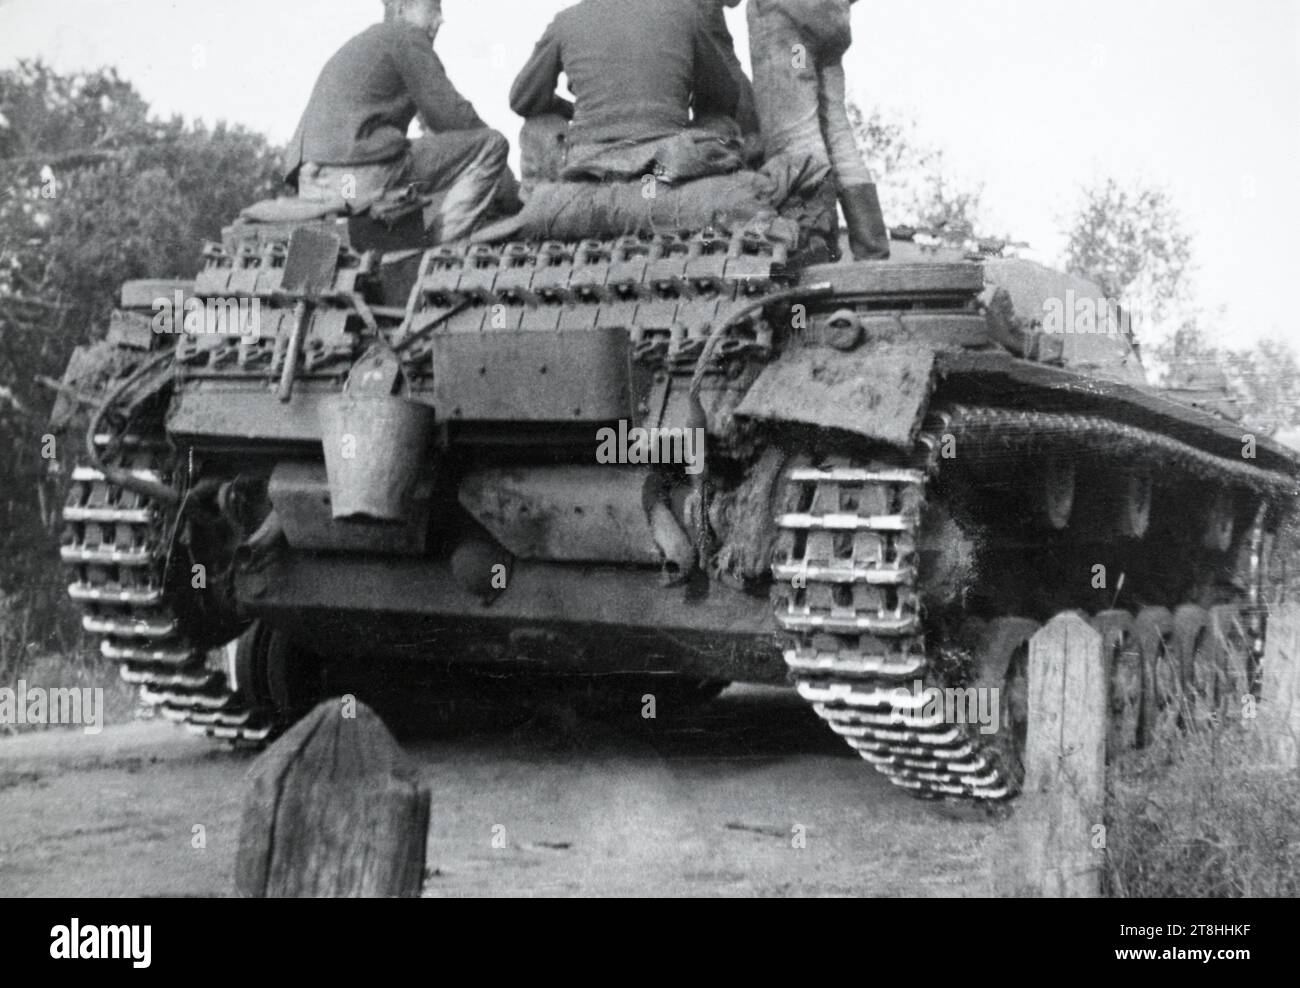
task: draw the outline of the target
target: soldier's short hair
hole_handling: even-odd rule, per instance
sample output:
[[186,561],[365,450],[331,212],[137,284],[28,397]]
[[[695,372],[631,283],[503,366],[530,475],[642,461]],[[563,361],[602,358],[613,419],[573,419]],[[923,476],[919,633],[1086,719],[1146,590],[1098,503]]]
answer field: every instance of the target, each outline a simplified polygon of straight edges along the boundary
[[[411,3],[426,2],[430,2],[430,0],[382,0],[385,15],[385,19],[390,19],[397,14],[400,9],[405,5]],[[441,0],[431,0],[437,6],[441,7]]]

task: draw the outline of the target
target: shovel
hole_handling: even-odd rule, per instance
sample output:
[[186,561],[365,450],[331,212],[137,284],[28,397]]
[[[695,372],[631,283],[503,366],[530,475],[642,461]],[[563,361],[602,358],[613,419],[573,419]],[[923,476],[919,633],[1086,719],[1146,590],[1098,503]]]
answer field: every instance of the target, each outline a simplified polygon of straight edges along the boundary
[[332,287],[338,266],[341,241],[338,235],[307,227],[299,227],[291,235],[281,286],[281,294],[295,300],[294,321],[287,347],[277,393],[280,402],[286,403],[291,400],[294,382],[312,307],[319,295]]

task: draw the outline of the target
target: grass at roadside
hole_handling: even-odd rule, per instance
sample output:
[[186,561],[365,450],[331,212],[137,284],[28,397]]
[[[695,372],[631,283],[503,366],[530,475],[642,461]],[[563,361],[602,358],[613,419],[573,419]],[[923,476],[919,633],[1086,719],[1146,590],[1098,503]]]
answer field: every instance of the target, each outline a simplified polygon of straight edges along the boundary
[[[103,689],[103,722],[105,726],[129,722],[135,717],[139,704],[135,689],[121,680],[117,665],[92,656],[63,656],[50,654],[40,656],[18,668],[6,672],[0,680],[0,687],[17,690],[20,679],[30,690],[36,688],[48,691],[56,689]],[[59,728],[28,724],[0,723],[0,738],[30,731]]]
[[1125,758],[1110,774],[1107,837],[1107,879],[1112,897],[1162,898],[1300,897],[1300,774],[1264,767],[1252,728],[1230,724],[1176,737]]

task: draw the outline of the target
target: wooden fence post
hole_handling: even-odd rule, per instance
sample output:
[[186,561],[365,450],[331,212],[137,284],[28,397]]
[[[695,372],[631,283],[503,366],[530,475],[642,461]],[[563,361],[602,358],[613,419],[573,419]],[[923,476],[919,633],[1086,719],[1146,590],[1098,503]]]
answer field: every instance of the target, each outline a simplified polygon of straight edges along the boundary
[[246,897],[417,897],[421,892],[425,859],[430,797],[390,733],[373,711],[352,697],[324,701],[258,758],[249,772],[236,866],[236,892]]
[[1262,672],[1259,724],[1264,759],[1268,766],[1294,772],[1300,765],[1300,603],[1284,603],[1269,613]]
[[993,884],[996,895],[1038,897],[1096,897],[1100,895],[1102,832],[1105,791],[1105,748],[1109,717],[1108,671],[1100,634],[1074,612],[1058,615],[1031,639],[1028,668],[1028,723],[1023,790],[992,849]]

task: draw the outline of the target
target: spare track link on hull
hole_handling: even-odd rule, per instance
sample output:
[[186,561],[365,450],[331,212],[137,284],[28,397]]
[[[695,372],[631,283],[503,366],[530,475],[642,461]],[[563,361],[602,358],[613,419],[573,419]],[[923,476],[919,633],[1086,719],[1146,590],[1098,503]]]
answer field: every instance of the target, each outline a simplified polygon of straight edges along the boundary
[[923,714],[924,694],[918,697],[913,684],[934,679],[927,653],[917,581],[919,530],[936,444],[924,436],[921,463],[892,460],[865,463],[840,456],[816,463],[801,457],[787,470],[778,510],[772,593],[776,622],[787,642],[782,651],[800,694],[835,732],[895,785],[922,797],[1003,800],[1015,794],[1011,779],[975,725],[949,724]]
[[[230,689],[225,672],[208,667],[205,652],[191,644],[167,601],[164,581],[174,512],[142,495],[109,483],[98,469],[77,467],[63,513],[65,532],[61,555],[70,577],[69,594],[83,609],[83,629],[100,638],[102,655],[121,664],[122,680],[140,688],[140,697],[167,718],[201,734],[237,742],[262,743],[274,733],[274,720],[266,712],[250,707]],[[163,479],[168,455],[163,446],[135,437],[125,438],[113,465],[155,479]]]

